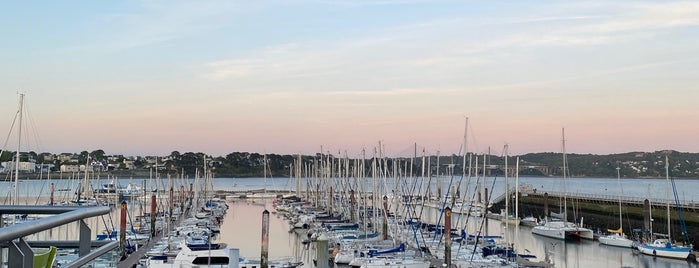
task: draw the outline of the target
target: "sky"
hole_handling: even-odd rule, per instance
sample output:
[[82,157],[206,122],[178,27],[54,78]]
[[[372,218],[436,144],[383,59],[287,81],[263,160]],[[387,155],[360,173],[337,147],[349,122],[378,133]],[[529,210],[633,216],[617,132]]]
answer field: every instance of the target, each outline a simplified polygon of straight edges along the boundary
[[364,148],[370,156],[378,145],[386,156],[412,155],[415,150],[443,154],[461,154],[466,116],[468,152],[501,152],[507,143],[511,154],[561,151],[562,128],[565,132],[566,152],[601,154],[672,149],[685,152],[699,152],[699,1],[476,1],[386,0],[230,1],[128,0],[124,1],[12,1],[3,3],[0,14],[0,134],[7,150],[16,150],[16,128],[10,129],[18,108],[19,93],[26,94],[22,151],[62,153],[102,149],[108,154],[143,155],[166,155],[174,151],[223,155],[237,151],[285,154],[314,154],[320,151],[358,156]]

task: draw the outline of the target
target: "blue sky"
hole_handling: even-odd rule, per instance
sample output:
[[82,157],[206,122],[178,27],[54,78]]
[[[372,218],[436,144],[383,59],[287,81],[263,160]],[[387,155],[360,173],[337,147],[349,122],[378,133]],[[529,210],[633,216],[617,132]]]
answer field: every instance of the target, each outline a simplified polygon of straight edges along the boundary
[[432,152],[458,152],[462,142],[464,116],[470,117],[469,150],[480,152],[509,143],[512,153],[560,151],[560,128],[567,127],[568,152],[597,153],[664,150],[699,151],[696,103],[699,98],[699,3],[668,1],[393,1],[379,1],[73,1],[57,2],[23,1],[3,3],[0,51],[0,125],[8,133],[19,92],[27,93],[27,104],[35,121],[37,142],[27,141],[27,149],[53,152],[103,149],[109,153],[138,154],[166,154],[173,150],[198,151],[219,155],[234,151],[293,153],[315,153],[322,145],[329,150],[357,152],[383,142],[396,154],[409,150],[414,142]]

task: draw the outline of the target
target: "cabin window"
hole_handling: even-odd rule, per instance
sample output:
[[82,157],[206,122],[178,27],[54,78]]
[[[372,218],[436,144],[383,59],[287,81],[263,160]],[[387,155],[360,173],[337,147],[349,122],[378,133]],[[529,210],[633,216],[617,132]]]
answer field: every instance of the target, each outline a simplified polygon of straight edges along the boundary
[[198,257],[193,260],[192,264],[199,265],[211,264],[212,265],[225,265],[229,264],[229,258],[227,257]]

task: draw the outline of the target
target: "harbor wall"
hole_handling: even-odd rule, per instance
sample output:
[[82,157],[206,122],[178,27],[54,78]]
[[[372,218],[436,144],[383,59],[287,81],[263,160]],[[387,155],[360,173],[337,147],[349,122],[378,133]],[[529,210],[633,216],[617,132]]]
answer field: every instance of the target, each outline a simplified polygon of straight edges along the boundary
[[[593,230],[604,232],[608,229],[619,229],[619,201],[614,202],[572,197],[568,197],[567,202],[568,221],[574,221],[579,222],[582,218],[584,226]],[[642,229],[644,225],[643,208],[642,204],[622,202],[622,214],[623,230],[628,236],[633,237],[632,229]],[[520,195],[519,202],[519,217],[533,216],[540,219],[544,218],[544,197],[542,193],[538,195]],[[681,211],[686,224],[690,244],[694,245],[696,251],[699,238],[699,212],[695,209],[685,209]],[[667,205],[653,204],[652,209],[652,228],[654,233],[667,234]],[[673,202],[670,206],[670,222],[672,241],[684,242],[678,213]],[[554,212],[562,212],[563,201],[556,197],[554,198],[549,197],[548,201],[549,211]],[[502,200],[491,207],[490,212],[499,213],[506,203]],[[515,204],[513,199],[509,204]],[[515,210],[510,208],[511,213]]]

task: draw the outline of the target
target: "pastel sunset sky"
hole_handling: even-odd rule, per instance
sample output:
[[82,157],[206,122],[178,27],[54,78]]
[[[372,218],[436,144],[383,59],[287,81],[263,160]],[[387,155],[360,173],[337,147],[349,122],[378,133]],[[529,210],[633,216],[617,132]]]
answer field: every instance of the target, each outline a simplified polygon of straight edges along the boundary
[[101,149],[110,154],[143,155],[165,155],[174,150],[223,155],[235,151],[287,154],[314,154],[321,149],[358,155],[364,147],[371,152],[380,140],[390,155],[412,154],[414,143],[430,152],[458,153],[463,142],[464,118],[469,117],[468,149],[472,152],[498,151],[508,142],[511,154],[560,151],[561,128],[565,127],[568,153],[613,153],[670,149],[699,153],[699,1],[463,1],[401,0],[215,1],[128,0],[124,1],[12,1],[3,3],[0,14],[0,132],[8,150],[15,150],[16,142],[8,133],[17,109],[18,92],[25,93],[27,138],[22,150],[57,153]]

